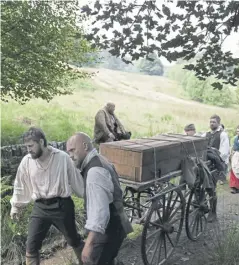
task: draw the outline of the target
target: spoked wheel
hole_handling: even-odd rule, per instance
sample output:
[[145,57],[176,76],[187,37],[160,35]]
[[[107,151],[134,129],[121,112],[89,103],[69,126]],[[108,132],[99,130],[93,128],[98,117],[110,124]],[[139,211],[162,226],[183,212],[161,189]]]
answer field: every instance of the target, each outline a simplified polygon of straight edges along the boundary
[[185,221],[186,227],[186,231],[187,235],[190,240],[195,241],[204,233],[207,227],[207,222],[208,216],[210,212],[211,207],[210,206],[210,201],[212,197],[210,197],[209,192],[208,192],[201,186],[192,189],[187,203],[186,212],[186,217]]
[[149,189],[145,191],[143,191],[137,194],[137,198],[138,212],[138,220],[135,222],[141,224],[145,223],[146,217],[148,213],[151,208],[152,201],[149,201],[149,199],[153,197],[155,195],[153,190]]
[[132,191],[132,190],[127,187],[126,188],[124,192],[123,198],[124,204],[124,208],[125,212],[128,217],[130,222],[132,222],[136,215],[137,211],[135,208],[137,205],[136,200]]
[[182,193],[179,189],[175,189],[155,199],[152,203],[151,208],[146,218],[146,219],[142,234],[141,248],[142,258],[145,265],[160,265],[164,264],[171,254],[176,246],[180,236],[182,230],[184,218],[185,202]]

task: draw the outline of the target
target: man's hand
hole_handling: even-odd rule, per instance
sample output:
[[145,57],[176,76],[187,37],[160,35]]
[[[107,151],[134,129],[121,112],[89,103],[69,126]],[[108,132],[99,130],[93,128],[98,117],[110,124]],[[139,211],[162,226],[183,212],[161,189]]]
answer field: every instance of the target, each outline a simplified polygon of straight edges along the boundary
[[91,254],[93,250],[92,245],[90,244],[85,244],[85,245],[82,252],[82,256],[81,256],[83,264],[91,263],[90,262],[90,260]]
[[115,137],[113,133],[111,133],[108,135],[109,137],[110,138],[113,140],[115,140]]
[[12,213],[11,211],[10,215],[11,219],[15,221],[19,221],[20,219],[20,213]]

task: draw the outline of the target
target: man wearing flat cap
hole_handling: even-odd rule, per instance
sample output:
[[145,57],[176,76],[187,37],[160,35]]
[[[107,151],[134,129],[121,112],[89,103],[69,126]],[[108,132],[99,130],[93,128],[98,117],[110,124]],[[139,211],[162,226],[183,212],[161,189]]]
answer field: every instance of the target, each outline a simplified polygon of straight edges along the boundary
[[184,130],[186,134],[186,135],[191,136],[196,136],[196,129],[194,124],[189,124],[185,126]]
[[108,102],[104,108],[98,111],[95,117],[94,138],[96,143],[98,144],[108,142],[117,141],[125,139],[130,139],[131,133],[126,131],[124,127],[114,113],[115,109],[115,104],[111,102]]

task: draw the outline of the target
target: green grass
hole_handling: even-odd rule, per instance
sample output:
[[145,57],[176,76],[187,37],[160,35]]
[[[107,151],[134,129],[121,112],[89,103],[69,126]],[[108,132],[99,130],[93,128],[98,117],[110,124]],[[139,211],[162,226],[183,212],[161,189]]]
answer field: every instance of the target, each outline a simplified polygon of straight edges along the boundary
[[132,224],[133,228],[134,231],[126,236],[128,237],[126,238],[133,240],[135,239],[142,234],[143,228],[143,226],[139,224],[134,224],[133,225]]
[[209,264],[226,265],[238,265],[239,263],[239,243],[238,245],[239,239],[239,226],[231,228],[230,228],[224,236],[223,239],[221,236],[218,240],[215,248],[211,255],[211,263]]
[[75,93],[77,91],[94,91],[100,88],[98,87],[94,84],[94,83],[92,79],[85,79],[81,80],[77,79],[79,80],[75,80],[72,85],[71,88],[74,89]]
[[12,102],[10,103],[2,103],[2,108],[3,110],[1,120],[2,118],[2,140],[1,144],[4,145],[13,144],[21,142],[21,135],[31,126],[37,126],[42,128],[46,134],[48,141],[61,141],[65,140],[75,132],[78,131],[83,131],[87,133],[92,137],[92,124],[86,118],[84,114],[78,111],[66,110],[60,106],[50,103],[45,103],[40,101],[38,102],[30,103],[23,106],[17,104]]
[[[209,118],[212,114],[217,114],[222,117],[222,122],[230,132],[230,136],[232,136],[237,125],[239,112],[238,109],[228,108],[220,108],[197,103],[180,100],[169,97],[175,89],[175,83],[162,77],[152,77],[107,70],[103,69],[99,69],[99,75],[90,80],[77,80],[71,85],[74,90],[73,95],[59,96],[55,97],[50,103],[40,100],[32,100],[23,106],[11,101],[8,103],[1,103],[2,113],[1,119],[2,127],[1,145],[20,143],[21,134],[31,126],[39,126],[44,130],[49,141],[63,141],[67,139],[76,131],[83,131],[93,137],[94,118],[97,111],[104,106],[107,101],[112,101],[116,103],[116,113],[126,128],[132,132],[133,139],[145,136],[150,136],[160,133],[170,132],[183,133],[184,126],[188,123],[195,123],[198,131],[204,131],[208,130]],[[160,86],[165,94],[161,94],[157,99],[158,94],[154,91],[156,86]],[[129,88],[120,86],[120,80],[125,83],[129,84]],[[137,90],[133,88],[137,86]]]

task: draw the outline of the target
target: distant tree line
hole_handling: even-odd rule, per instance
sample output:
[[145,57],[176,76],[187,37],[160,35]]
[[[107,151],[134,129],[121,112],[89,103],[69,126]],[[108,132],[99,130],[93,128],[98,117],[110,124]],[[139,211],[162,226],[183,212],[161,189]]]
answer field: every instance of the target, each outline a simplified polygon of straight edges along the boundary
[[143,73],[149,75],[153,75],[162,76],[164,73],[164,67],[161,61],[155,53],[150,54],[148,58],[149,59],[144,58],[138,59],[140,60],[134,62],[131,64],[127,64],[119,57],[112,56],[108,51],[104,50],[103,51],[90,53],[88,56],[89,58],[87,62],[82,65],[77,65],[79,66],[92,67],[99,68],[103,68],[122,71],[129,72]]
[[209,104],[215,105],[223,107],[228,107],[234,104],[239,104],[239,83],[236,88],[229,85],[223,85],[223,89],[221,90],[214,89],[210,84],[215,81],[215,78],[209,77],[205,80],[200,80],[195,76],[193,72],[183,69],[184,65],[181,61],[180,63],[168,68],[166,72],[166,76],[171,79],[177,81],[181,85],[184,92],[186,96],[193,100],[204,103]]

